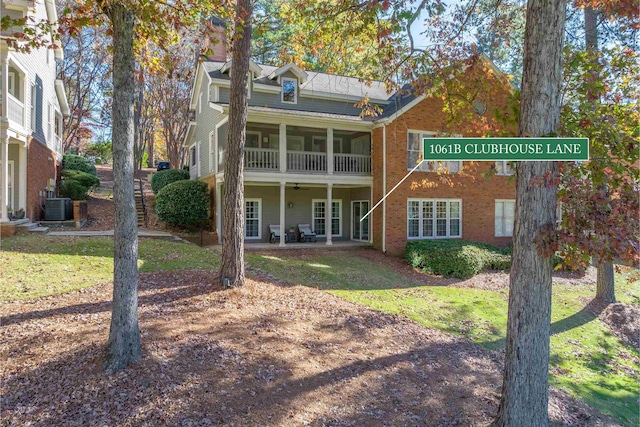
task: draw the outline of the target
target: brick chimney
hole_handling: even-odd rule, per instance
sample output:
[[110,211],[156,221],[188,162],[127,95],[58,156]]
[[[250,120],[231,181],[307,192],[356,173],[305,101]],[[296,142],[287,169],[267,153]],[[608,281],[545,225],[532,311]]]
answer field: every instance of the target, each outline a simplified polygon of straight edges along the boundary
[[209,19],[211,29],[210,36],[205,42],[203,48],[204,52],[208,52],[207,56],[210,60],[224,62],[228,61],[230,57],[228,53],[228,45],[226,35],[227,22],[216,16],[214,16]]

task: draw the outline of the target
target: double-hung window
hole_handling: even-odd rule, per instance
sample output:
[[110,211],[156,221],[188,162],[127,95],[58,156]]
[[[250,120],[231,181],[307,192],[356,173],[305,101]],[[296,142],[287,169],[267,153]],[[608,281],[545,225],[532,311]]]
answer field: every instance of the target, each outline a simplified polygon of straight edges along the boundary
[[245,199],[245,239],[261,239],[261,199],[250,199]]
[[507,176],[512,175],[516,172],[515,171],[512,167],[510,161],[497,161],[495,162],[496,174],[499,175],[503,175]]
[[282,78],[282,95],[281,102],[286,103],[297,104],[297,80],[289,78]]
[[[408,131],[407,144],[407,169],[412,170],[418,164],[423,148],[423,142],[424,138],[434,138],[438,136],[435,132],[413,131]],[[462,163],[461,161],[430,161],[428,158],[424,157],[424,163],[423,161],[416,171],[433,172],[443,172],[456,173],[461,169]]]
[[[326,228],[327,206],[327,201],[314,199],[312,202],[313,210],[312,214],[313,220],[313,231],[319,236],[326,236]],[[332,200],[331,217],[331,236],[342,236],[342,200]]]
[[461,237],[461,207],[462,201],[458,199],[408,199],[407,212],[407,238],[412,239],[437,238],[457,238]]
[[495,200],[495,237],[509,237],[513,235],[515,211],[515,200]]

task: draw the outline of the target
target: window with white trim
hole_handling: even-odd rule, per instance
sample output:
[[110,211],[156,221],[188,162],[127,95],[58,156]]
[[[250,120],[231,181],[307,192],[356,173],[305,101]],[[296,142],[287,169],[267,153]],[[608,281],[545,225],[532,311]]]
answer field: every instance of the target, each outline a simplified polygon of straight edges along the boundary
[[47,129],[48,133],[47,136],[47,140],[48,144],[53,144],[54,121],[54,108],[53,106],[50,102],[48,105],[48,120]]
[[209,157],[210,155],[209,166],[209,172],[214,173],[216,172],[215,168],[217,164],[216,154],[217,150],[216,139],[217,131],[212,131],[209,135],[209,146],[210,150]]
[[245,239],[261,239],[261,199],[245,199]]
[[[317,199],[312,199],[312,214],[313,222],[312,227],[317,236],[326,236],[326,223],[325,221],[327,213],[327,209],[326,207],[327,203],[326,199],[321,200]],[[332,200],[331,219],[331,236],[342,236],[342,202],[340,198],[336,200]]]
[[515,173],[515,169],[512,168],[511,163],[510,161],[496,161],[495,163],[496,175],[500,175],[507,176],[512,175]]
[[[423,148],[423,138],[434,138],[439,136],[435,132],[421,131],[408,131],[407,142],[407,169],[412,170],[419,162]],[[416,171],[433,172],[448,172],[452,174],[459,172],[462,166],[462,161],[430,161],[426,158],[425,160]]]
[[31,90],[30,95],[31,93],[30,106],[30,122],[31,130],[35,132],[36,126],[36,87],[35,83],[31,83]]
[[191,167],[196,166],[197,159],[196,152],[196,148],[195,143],[190,149]]
[[408,199],[407,206],[407,239],[457,238],[461,238],[461,207],[462,201],[459,199]]
[[515,200],[495,200],[495,237],[509,237],[513,235],[515,212]]
[[283,103],[287,103],[296,104],[297,102],[297,80],[290,78],[282,78],[282,87],[281,100]]

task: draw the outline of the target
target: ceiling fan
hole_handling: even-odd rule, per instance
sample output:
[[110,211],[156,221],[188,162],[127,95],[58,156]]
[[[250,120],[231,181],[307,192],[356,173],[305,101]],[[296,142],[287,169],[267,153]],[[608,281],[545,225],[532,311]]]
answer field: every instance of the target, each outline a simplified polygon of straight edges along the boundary
[[308,188],[302,188],[297,184],[299,183],[296,183],[293,188],[293,189],[297,191],[297,190],[301,190],[305,191],[310,189]]

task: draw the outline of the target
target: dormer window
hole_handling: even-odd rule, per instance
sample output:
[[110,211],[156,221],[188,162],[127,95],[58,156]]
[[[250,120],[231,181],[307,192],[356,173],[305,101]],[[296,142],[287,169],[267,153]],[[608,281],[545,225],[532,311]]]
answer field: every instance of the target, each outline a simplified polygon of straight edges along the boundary
[[282,103],[288,103],[297,104],[297,79],[287,78],[282,78]]

